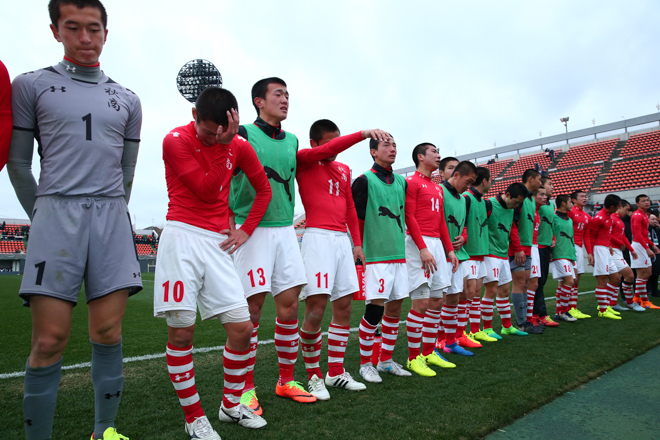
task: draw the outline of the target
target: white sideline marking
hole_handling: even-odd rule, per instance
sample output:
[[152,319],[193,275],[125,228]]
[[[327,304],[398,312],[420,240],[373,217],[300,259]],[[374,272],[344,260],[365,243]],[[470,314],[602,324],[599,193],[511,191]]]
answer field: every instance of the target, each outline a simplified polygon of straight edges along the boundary
[[[145,355],[129,357],[123,359],[124,364],[134,362],[157,359],[165,357],[165,352],[160,353]],[[197,348],[193,349],[193,353],[205,353],[224,350],[224,345],[218,346]],[[85,362],[66,366],[62,366],[62,370],[71,370],[91,367],[91,362]],[[25,371],[18,371],[20,372],[4,373],[0,374],[0,380],[21,377],[25,375]],[[259,340],[257,345],[265,345],[274,344],[274,339]],[[595,293],[595,291],[587,291],[578,293],[578,295],[582,295],[591,293]],[[350,328],[351,333],[358,331],[358,327]],[[546,297],[545,300],[553,300],[557,298],[553,297]],[[323,332],[321,336],[327,336],[328,332]],[[405,321],[400,321],[399,325],[407,323]]]

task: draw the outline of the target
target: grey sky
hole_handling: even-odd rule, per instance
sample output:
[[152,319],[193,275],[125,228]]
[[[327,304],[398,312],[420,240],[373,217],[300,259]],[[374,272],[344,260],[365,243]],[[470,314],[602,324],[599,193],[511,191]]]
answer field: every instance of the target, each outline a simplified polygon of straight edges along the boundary
[[[238,97],[242,123],[252,123],[256,114],[250,102],[250,89],[255,80],[274,75],[286,80],[291,97],[289,117],[282,126],[298,136],[302,148],[307,147],[309,125],[320,117],[335,120],[344,134],[367,128],[382,128],[394,134],[400,152],[394,168],[412,165],[411,150],[418,142],[429,141],[438,145],[443,156],[488,150],[496,140],[498,146],[563,132],[559,117],[570,116],[569,130],[600,124],[655,112],[660,95],[657,83],[660,3],[652,1],[420,2],[358,1],[307,2],[303,1],[256,2],[193,1],[183,7],[181,2],[106,0],[109,17],[108,40],[101,58],[101,68],[112,78],[136,92],[141,98],[144,115],[141,148],[130,207],[139,227],[164,224],[168,202],[161,153],[161,140],[170,129],[189,122],[191,105],[176,92],[175,77],[182,64],[200,56],[215,63],[223,75],[224,85]],[[64,52],[48,28],[46,0],[5,3],[0,23],[1,58],[12,76],[57,63]],[[3,194],[0,217],[25,218],[4,170],[0,174],[0,186]],[[366,141],[339,156],[357,175],[371,166]],[[304,210],[297,199],[296,213]]]

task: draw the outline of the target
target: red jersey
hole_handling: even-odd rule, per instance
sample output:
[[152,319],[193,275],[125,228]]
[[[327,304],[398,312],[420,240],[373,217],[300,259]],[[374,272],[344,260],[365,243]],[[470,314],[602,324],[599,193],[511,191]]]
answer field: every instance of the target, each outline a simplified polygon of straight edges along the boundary
[[537,236],[538,238],[538,231],[541,223],[540,216],[538,212],[538,206],[535,212],[534,224],[533,237],[533,245],[538,245]]
[[583,211],[583,209],[576,206],[572,206],[574,207],[567,213],[568,217],[572,219],[573,223],[574,235],[574,242],[576,246],[582,246],[584,234],[587,229],[589,221],[591,219],[589,215]]
[[237,166],[245,173],[257,193],[249,215],[240,229],[251,235],[265,213],[271,198],[270,184],[255,152],[246,139],[236,135],[229,145],[217,145],[209,147],[202,144],[197,137],[193,121],[187,125],[176,128],[167,134],[163,142],[163,155],[169,200],[167,220],[177,221],[215,232],[229,229],[229,218],[228,201],[232,171]]
[[642,245],[646,249],[653,245],[653,243],[649,237],[648,232],[649,222],[647,214],[639,209],[638,209],[631,215],[631,227],[632,231],[633,243],[636,242]]
[[347,224],[355,246],[362,246],[358,225],[358,220],[352,195],[350,170],[348,166],[336,161],[327,162],[322,159],[333,156],[345,150],[351,146],[363,140],[361,133],[357,132],[353,134],[336,138],[319,147],[298,150],[296,158],[297,163],[296,179],[298,183],[300,196],[306,213],[306,227],[347,232]]
[[12,132],[12,111],[11,94],[12,90],[9,75],[4,64],[0,60],[0,172],[7,162]]
[[625,234],[625,225],[616,212],[615,212],[610,215],[612,222],[612,227],[610,240],[610,244],[613,248],[620,249],[624,246],[630,251],[633,251],[633,249]]
[[443,204],[444,204],[442,188],[428,177],[417,171],[413,175],[406,178],[407,186],[405,204],[405,218],[408,236],[410,235],[420,251],[427,247],[423,240],[422,236],[440,238],[446,252],[454,251],[445,220]]
[[593,250],[594,246],[601,246],[608,247],[610,246],[612,226],[612,220],[610,214],[609,215],[604,207],[590,220],[585,236],[585,244],[588,254],[593,254]]

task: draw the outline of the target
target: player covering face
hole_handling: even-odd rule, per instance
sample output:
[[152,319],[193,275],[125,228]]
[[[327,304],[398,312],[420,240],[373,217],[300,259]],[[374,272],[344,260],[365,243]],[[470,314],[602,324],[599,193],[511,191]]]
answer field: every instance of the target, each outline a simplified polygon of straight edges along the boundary
[[408,275],[408,284],[412,305],[406,320],[409,354],[406,368],[423,376],[431,377],[437,375],[428,365],[438,366],[444,368],[455,368],[454,364],[443,358],[435,347],[440,322],[442,303],[442,291],[450,285],[451,273],[459,267],[444,217],[442,188],[430,179],[433,172],[437,170],[440,158],[437,148],[429,143],[422,143],[413,149],[413,160],[417,169],[413,175],[406,178],[407,187],[405,207],[408,232],[406,239],[406,263]]
[[[49,3],[52,34],[64,48],[64,59],[56,65],[18,76],[12,85],[13,132],[8,161],[8,172],[18,198],[32,222],[24,274],[19,294],[30,307],[33,325],[31,350],[26,366],[23,410],[27,440],[51,438],[63,353],[69,339],[72,311],[84,280],[89,319],[89,338],[92,346],[91,375],[94,388],[95,418],[92,439],[115,440],[121,438],[115,428],[115,420],[123,390],[122,321],[128,296],[141,291],[140,268],[136,256],[127,204],[129,200],[138,152],[141,124],[141,103],[134,93],[108,78],[100,68],[99,60],[107,35],[107,17],[104,6],[97,0],[78,1],[54,0]],[[34,143],[38,133],[41,168],[38,185],[31,171]]]
[[513,336],[524,336],[528,334],[515,328],[511,323],[511,310],[509,302],[509,284],[512,278],[508,258],[509,241],[514,215],[514,210],[520,206],[524,201],[528,191],[522,183],[512,183],[503,194],[490,198],[490,210],[488,214],[489,253],[484,259],[485,276],[483,280],[484,286],[484,295],[481,302],[481,316],[483,323],[482,335],[499,340],[503,338],[492,329],[492,319],[495,302],[502,322],[502,334]]
[[[200,94],[193,109],[194,122],[174,129],[164,137],[163,147],[169,202],[167,222],[162,234],[156,265],[154,303],[154,316],[165,318],[168,326],[167,363],[169,375],[185,415],[185,431],[192,438],[219,440],[219,436],[212,428],[203,410],[196,388],[192,353],[196,317],[198,307],[202,320],[219,319],[227,334],[223,358],[225,386],[218,418],[224,422],[236,423],[247,428],[263,428],[267,422],[240,401],[249,363],[250,341],[253,328],[243,290],[231,256],[253,233],[264,214],[271,199],[271,190],[264,171],[253,149],[246,140],[236,135],[239,123],[236,99],[228,90],[209,86]],[[250,212],[240,230],[229,228],[228,198],[232,171],[235,167],[242,169],[256,193]]]
[[[310,127],[310,149],[303,149],[297,152],[297,179],[301,198],[306,212],[306,227],[301,249],[307,276],[307,285],[300,296],[305,302],[304,320],[300,332],[300,338],[305,365],[309,379],[309,392],[319,400],[327,400],[331,397],[325,385],[356,391],[367,389],[365,385],[354,380],[343,365],[349,334],[352,295],[359,289],[355,263],[364,264],[365,258],[354,204],[350,187],[351,179],[349,166],[336,161],[337,154],[367,138],[382,141],[391,140],[390,135],[381,130],[365,130],[345,136],[340,136],[339,129],[331,120],[318,120]],[[321,324],[329,298],[332,306],[332,318],[328,331],[328,371],[324,382],[319,362],[322,343],[321,334]],[[353,242],[353,248],[348,235],[349,228]]]

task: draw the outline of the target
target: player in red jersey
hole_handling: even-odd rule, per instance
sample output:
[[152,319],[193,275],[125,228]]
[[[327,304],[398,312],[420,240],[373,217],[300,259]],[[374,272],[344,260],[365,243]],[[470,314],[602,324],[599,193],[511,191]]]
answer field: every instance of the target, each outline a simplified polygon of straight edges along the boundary
[[577,309],[578,287],[581,274],[585,273],[583,246],[584,235],[591,217],[583,211],[588,199],[585,191],[577,190],[572,193],[570,197],[573,204],[573,208],[568,213],[569,218],[573,221],[574,235],[574,241],[576,252],[576,257],[575,268],[576,276],[571,290],[571,294],[569,302],[569,314],[578,319],[590,318],[591,316],[583,313]]
[[640,194],[635,199],[637,207],[631,218],[631,227],[633,237],[632,246],[637,254],[637,258],[631,258],[631,265],[632,269],[636,269],[637,277],[636,281],[634,302],[645,308],[660,309],[648,300],[646,286],[648,279],[652,273],[652,259],[657,257],[655,255],[660,254],[660,250],[651,240],[648,235],[648,230],[649,222],[647,213],[650,207],[650,198],[644,194]]
[[[263,428],[267,423],[240,401],[249,362],[250,339],[253,327],[243,289],[230,255],[245,242],[260,222],[271,199],[271,189],[264,171],[251,145],[237,134],[239,124],[236,98],[227,89],[209,87],[200,94],[193,109],[193,123],[173,129],[162,141],[169,200],[167,222],[161,237],[155,275],[154,316],[166,318],[168,328],[167,361],[168,371],[186,418],[186,433],[193,439],[220,440],[205,415],[196,389],[192,355],[197,306],[203,320],[219,319],[228,335],[223,355],[224,391],[219,417],[222,422],[234,422],[249,428]],[[257,191],[249,216],[241,228],[230,232],[228,202],[232,169],[240,167]]]
[[[412,304],[407,319],[407,329],[409,353],[407,368],[412,371],[423,376],[436,376],[435,372],[427,366],[432,365],[454,369],[455,365],[441,356],[435,346],[441,315],[443,289],[449,287],[451,283],[450,273],[458,269],[458,263],[444,218],[443,199],[442,188],[431,180],[431,175],[439,167],[440,159],[438,148],[429,142],[418,144],[413,150],[413,160],[416,166],[416,173],[406,178],[407,186],[405,206],[407,232],[406,241],[406,261],[408,272],[408,283]],[[450,268],[445,262],[450,262]]]
[[593,273],[597,280],[596,295],[598,303],[598,317],[620,320],[620,313],[612,309],[610,305],[612,296],[616,300],[618,293],[618,287],[620,283],[620,277],[612,257],[612,252],[610,248],[612,224],[611,214],[618,210],[621,200],[619,196],[610,194],[605,197],[604,206],[589,222],[587,230],[584,235],[588,258],[588,264],[594,267]]
[[[365,390],[366,386],[362,383],[355,381],[343,367],[344,357],[349,335],[352,294],[359,289],[355,265],[358,260],[363,264],[365,260],[351,188],[351,179],[349,166],[336,161],[336,155],[365,139],[390,140],[389,134],[381,130],[365,130],[341,137],[338,127],[331,120],[323,119],[313,123],[310,129],[310,148],[297,151],[297,169],[296,178],[306,214],[306,230],[303,238],[301,251],[307,274],[307,284],[301,295],[305,302],[305,312],[300,334],[303,357],[309,378],[309,392],[319,400],[328,400],[330,396],[325,385],[356,391]],[[332,307],[332,318],[328,332],[328,364],[329,370],[324,382],[319,363],[322,342],[321,335],[321,324],[329,297]],[[353,249],[347,233],[347,224],[353,240]]]
[[[612,256],[618,272],[622,275],[623,279],[622,284],[622,288],[627,307],[632,310],[638,312],[642,312],[646,310],[633,301],[634,277],[634,273],[624,258],[622,251],[624,247],[629,251],[633,259],[637,259],[637,254],[632,247],[625,234],[625,226],[621,218],[627,216],[631,205],[625,200],[621,200],[621,203],[617,211],[611,214],[612,224],[611,239],[610,246],[613,251]],[[621,311],[626,309],[616,304],[616,296],[610,304],[614,310]]]
[[0,60],[0,172],[7,163],[10,142],[12,133],[12,121],[11,98],[11,85],[8,72],[4,64]]

